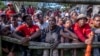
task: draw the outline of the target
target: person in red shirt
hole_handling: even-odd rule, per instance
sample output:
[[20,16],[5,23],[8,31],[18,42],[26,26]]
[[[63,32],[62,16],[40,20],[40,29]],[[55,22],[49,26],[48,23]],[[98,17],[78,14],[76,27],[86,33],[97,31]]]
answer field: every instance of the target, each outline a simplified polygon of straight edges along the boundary
[[34,6],[33,8],[30,4],[29,7],[27,9],[27,14],[34,15],[35,11]]
[[92,40],[93,39],[89,37],[89,34],[92,32],[90,27],[88,23],[87,25],[87,19],[86,15],[82,14],[80,14],[77,18],[77,20],[75,24],[73,25],[73,29],[76,35],[77,35],[80,42],[86,42],[84,43],[89,44]]
[[13,5],[11,4],[6,5],[8,6],[8,7],[5,12],[5,13],[8,18],[9,21],[10,17],[11,16],[17,12],[15,11]]
[[87,19],[86,15],[82,14],[80,14],[77,18],[76,22],[73,27],[75,34],[79,37],[77,38],[81,41],[79,42],[85,42],[86,45],[87,43],[84,56],[91,56],[92,47],[91,43],[92,45],[92,42],[94,34],[91,30],[90,26],[89,25],[88,23],[87,25]]
[[[31,40],[35,39],[41,35],[41,33],[38,26],[34,25],[33,24],[31,17],[32,16],[26,15],[22,18],[24,22],[24,23],[18,27],[16,29],[14,33],[13,32],[13,36],[21,40],[21,44],[25,46],[21,48],[23,53],[25,53],[21,55],[24,56],[29,56],[27,55],[31,56],[33,54],[31,52],[27,52],[26,50],[30,50],[26,47],[25,47],[28,41],[29,42]],[[22,34],[22,36],[21,36],[15,33],[19,33],[18,32]]]
[[[33,25],[33,23],[31,17],[32,16],[26,15],[22,18],[24,22],[24,23],[18,27],[17,27],[15,31],[18,32],[22,33],[23,37],[25,37],[26,40],[33,38],[35,38],[34,35],[36,34],[37,35],[36,32],[40,33],[37,31],[39,31],[39,27],[37,25]],[[19,39],[20,39],[22,38],[15,36]],[[36,37],[37,37],[38,36],[36,36]]]

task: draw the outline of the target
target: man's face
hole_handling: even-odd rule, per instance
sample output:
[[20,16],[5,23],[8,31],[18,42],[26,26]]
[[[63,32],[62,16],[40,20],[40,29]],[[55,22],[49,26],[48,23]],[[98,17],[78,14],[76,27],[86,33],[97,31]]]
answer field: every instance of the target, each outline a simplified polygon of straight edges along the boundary
[[56,20],[54,18],[50,18],[49,21],[49,23],[51,27],[56,25]]
[[17,23],[17,18],[12,18],[11,21],[12,24],[16,25]]
[[86,19],[82,18],[81,19],[80,18],[78,22],[81,27],[85,25],[86,23]]
[[26,19],[26,23],[29,25],[30,25],[34,24],[32,23],[32,19],[29,15]]
[[100,17],[95,17],[93,24],[94,22],[94,26],[99,27],[100,27]]
[[12,6],[8,6],[8,9],[12,9],[14,7]]

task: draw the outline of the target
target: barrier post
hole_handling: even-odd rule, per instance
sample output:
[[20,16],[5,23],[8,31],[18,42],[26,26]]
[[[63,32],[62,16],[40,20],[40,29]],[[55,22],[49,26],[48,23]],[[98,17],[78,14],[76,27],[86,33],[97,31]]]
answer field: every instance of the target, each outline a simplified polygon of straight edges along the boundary
[[1,35],[0,37],[0,56],[2,56],[2,47],[1,44],[2,46],[1,41]]

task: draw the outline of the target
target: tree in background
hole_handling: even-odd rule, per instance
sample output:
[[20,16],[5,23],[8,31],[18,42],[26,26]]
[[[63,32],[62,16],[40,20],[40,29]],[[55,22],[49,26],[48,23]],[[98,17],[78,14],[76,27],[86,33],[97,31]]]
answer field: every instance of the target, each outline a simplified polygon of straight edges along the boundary
[[6,7],[3,2],[4,1],[0,1],[0,9],[5,9]]

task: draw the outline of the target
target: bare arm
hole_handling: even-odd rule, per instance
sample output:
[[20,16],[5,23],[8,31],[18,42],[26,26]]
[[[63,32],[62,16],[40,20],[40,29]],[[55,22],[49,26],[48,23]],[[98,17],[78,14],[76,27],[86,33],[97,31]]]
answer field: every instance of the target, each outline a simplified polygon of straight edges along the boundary
[[17,33],[19,32],[13,32],[12,35],[12,37],[14,37],[21,40],[21,39],[25,37],[19,36]]
[[74,33],[67,29],[66,30],[70,35],[73,39],[78,39],[78,38]]
[[41,34],[41,30],[38,30],[38,31],[31,35],[30,38],[31,39],[33,39],[39,37]]
[[71,36],[64,33],[62,29],[60,32],[61,36],[67,38],[71,39],[75,39],[75,38]]
[[[30,39],[33,39],[41,35],[41,34],[40,30],[36,32],[30,36]],[[12,36],[18,39],[22,39],[23,37],[18,35],[17,33],[19,32],[14,32],[13,31]]]
[[57,42],[53,43],[53,45],[51,45],[51,48],[54,49],[58,46],[60,42],[59,41],[55,41]]

